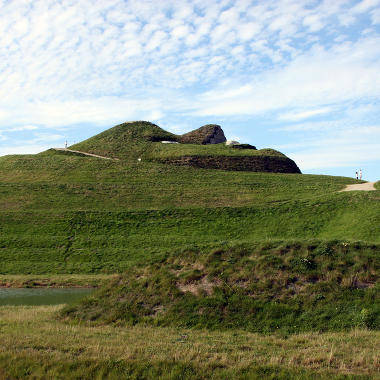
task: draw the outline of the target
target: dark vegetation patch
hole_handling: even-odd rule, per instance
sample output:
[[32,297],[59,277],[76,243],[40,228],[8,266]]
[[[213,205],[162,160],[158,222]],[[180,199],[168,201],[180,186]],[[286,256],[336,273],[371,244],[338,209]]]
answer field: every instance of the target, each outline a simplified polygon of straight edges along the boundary
[[280,173],[302,173],[293,160],[286,157],[266,156],[187,156],[182,156],[182,157],[162,159],[161,162],[166,164],[183,165],[191,166],[199,168],[218,169],[236,171],[267,172]]
[[245,143],[241,144],[231,145],[231,148],[236,149],[243,149],[256,150],[258,149],[254,146],[249,144],[244,144]]
[[88,321],[131,325],[142,323],[164,326],[217,329],[245,329],[253,332],[268,333],[276,331],[291,333],[306,331],[334,331],[347,330],[355,327],[380,329],[380,304],[378,278],[380,246],[376,245],[350,244],[342,242],[316,242],[297,243],[223,246],[208,250],[190,249],[164,256],[160,262],[131,269],[94,295],[77,305],[65,308],[61,316]]

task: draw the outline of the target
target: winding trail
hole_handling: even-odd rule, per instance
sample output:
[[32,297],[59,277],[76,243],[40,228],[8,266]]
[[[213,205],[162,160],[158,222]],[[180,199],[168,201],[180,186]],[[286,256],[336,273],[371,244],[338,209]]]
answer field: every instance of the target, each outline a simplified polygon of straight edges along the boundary
[[114,160],[118,161],[120,159],[116,158],[112,158],[98,155],[84,152],[73,150],[65,148],[52,148],[53,150],[60,151],[75,153],[87,156],[89,156],[104,159],[110,160]]
[[357,184],[347,185],[345,189],[344,189],[339,192],[350,191],[372,191],[377,190],[374,186],[375,182],[365,182],[367,183]]

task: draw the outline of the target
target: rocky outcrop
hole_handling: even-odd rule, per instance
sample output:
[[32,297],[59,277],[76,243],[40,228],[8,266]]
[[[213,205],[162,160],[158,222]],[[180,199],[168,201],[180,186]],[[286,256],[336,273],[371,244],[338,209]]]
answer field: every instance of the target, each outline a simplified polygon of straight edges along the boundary
[[226,138],[222,129],[219,125],[213,124],[209,124],[201,127],[200,128],[185,134],[179,137],[179,142],[185,144],[198,144],[202,145],[223,143],[226,142]]
[[161,159],[160,162],[169,164],[191,166],[199,168],[216,169],[235,171],[267,172],[282,173],[302,173],[294,161],[285,156],[181,156],[183,157]]

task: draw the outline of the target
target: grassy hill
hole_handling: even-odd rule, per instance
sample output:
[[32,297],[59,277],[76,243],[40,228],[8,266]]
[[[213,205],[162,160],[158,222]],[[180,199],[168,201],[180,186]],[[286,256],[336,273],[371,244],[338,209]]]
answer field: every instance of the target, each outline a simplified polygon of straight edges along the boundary
[[[177,137],[150,123],[137,122],[114,127],[73,147],[83,151],[126,158],[117,161],[72,155],[52,150],[36,155],[0,157],[0,274],[93,273],[108,273],[121,272],[130,267],[148,260],[159,260],[162,255],[195,246],[211,248],[224,242],[256,243],[261,241],[324,240],[360,241],[379,243],[380,208],[378,192],[337,192],[347,184],[356,183],[353,179],[341,177],[215,170],[171,165],[145,159],[139,162],[135,159],[145,149],[144,154],[162,158],[170,151],[173,156],[196,151],[201,154],[209,148],[216,156],[228,153],[237,157],[245,150],[232,149],[220,144],[211,145],[181,144],[161,144],[158,139],[176,139]],[[247,150],[253,156],[261,151]],[[264,154],[283,155],[273,151]]]
[[[220,144],[161,144],[161,140],[176,141],[180,138],[147,122],[117,126],[70,148],[120,159],[108,160],[51,150],[35,155],[0,156],[0,284],[16,282],[29,286],[36,284],[92,285],[101,282],[107,285],[79,304],[64,308],[0,308],[1,325],[0,336],[5,348],[0,358],[0,377],[21,378],[26,373],[37,378],[95,378],[102,375],[118,378],[127,373],[138,378],[295,378],[333,378],[344,372],[341,378],[373,377],[376,371],[374,331],[379,329],[380,190],[369,192],[340,192],[346,185],[361,182],[350,178],[314,175],[259,172],[190,166],[172,161],[189,157],[228,158],[244,161],[246,157],[288,159],[274,150],[233,149]],[[261,333],[278,335],[264,338]],[[310,348],[310,340],[318,346]]]
[[[132,123],[114,127],[73,147],[82,151],[126,158],[117,161],[72,155],[52,150],[36,155],[0,157],[0,274],[105,273],[121,272],[131,266],[176,250],[183,250],[190,246],[211,247],[225,241],[246,242],[310,239],[379,242],[378,228],[380,219],[378,192],[338,193],[346,184],[355,183],[353,179],[341,177],[214,170],[170,165],[146,159],[138,162],[135,158],[142,153],[159,158],[167,154],[178,155],[196,151],[200,155],[208,149],[216,156],[228,153],[237,157],[245,150],[232,149],[223,145],[163,144],[155,140],[178,138],[149,123]],[[267,149],[265,154],[283,155]],[[253,156],[261,151],[247,150]]]
[[350,178],[323,176],[241,172],[199,169],[161,164],[152,162],[123,160],[117,161],[66,155],[49,151],[42,154],[25,156],[9,156],[0,158],[0,245],[1,273],[107,273],[120,272],[132,265],[174,250],[179,250],[195,245],[209,247],[224,241],[251,242],[271,240],[306,239],[364,241],[378,243],[379,208],[378,193],[338,193],[346,184],[356,182]]

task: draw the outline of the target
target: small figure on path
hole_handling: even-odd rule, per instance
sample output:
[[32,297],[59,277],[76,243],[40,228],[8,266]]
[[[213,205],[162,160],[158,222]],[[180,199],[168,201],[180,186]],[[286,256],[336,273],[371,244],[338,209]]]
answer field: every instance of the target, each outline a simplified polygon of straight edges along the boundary
[[360,169],[359,172],[359,179],[362,180],[362,169]]
[[358,179],[358,171],[356,171],[356,179]]

